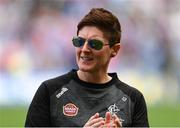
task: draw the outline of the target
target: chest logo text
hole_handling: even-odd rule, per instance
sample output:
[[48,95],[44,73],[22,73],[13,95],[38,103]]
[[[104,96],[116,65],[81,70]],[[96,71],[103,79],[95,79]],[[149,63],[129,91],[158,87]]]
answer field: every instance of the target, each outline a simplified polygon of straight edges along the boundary
[[68,92],[68,89],[64,87],[60,90],[62,91],[55,96],[58,98],[60,98],[67,90]]

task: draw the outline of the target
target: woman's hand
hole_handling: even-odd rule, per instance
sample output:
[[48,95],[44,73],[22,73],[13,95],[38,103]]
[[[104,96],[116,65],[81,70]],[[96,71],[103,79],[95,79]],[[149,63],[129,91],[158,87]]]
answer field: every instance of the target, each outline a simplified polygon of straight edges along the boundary
[[118,115],[113,114],[115,115],[111,115],[111,114],[110,112],[106,112],[105,118],[99,117],[99,113],[97,113],[90,118],[86,123],[84,126],[84,128],[118,128],[122,127],[122,124],[120,120],[117,116]]
[[111,115],[111,113],[110,112],[106,112],[105,118],[105,122],[104,127],[107,128],[118,128],[122,127],[122,124],[120,120],[117,116],[118,115],[113,114],[115,115]]
[[86,123],[84,126],[84,128],[98,128],[103,126],[105,122],[103,118],[101,117],[99,117],[99,113],[97,113],[91,117]]

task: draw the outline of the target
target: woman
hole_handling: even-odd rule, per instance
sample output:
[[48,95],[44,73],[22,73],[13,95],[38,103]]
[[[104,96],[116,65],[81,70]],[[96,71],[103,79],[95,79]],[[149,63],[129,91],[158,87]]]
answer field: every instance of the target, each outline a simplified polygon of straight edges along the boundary
[[128,85],[120,81],[116,73],[108,73],[107,71],[111,59],[117,55],[120,48],[121,28],[120,24],[116,16],[115,16],[109,11],[102,8],[93,8],[79,23],[77,27],[77,36],[73,37],[72,42],[75,47],[77,64],[79,68],[76,70],[72,70],[66,74],[43,82],[37,91],[29,108],[26,120],[25,126],[49,126],[72,127],[133,127],[137,126],[142,127],[149,127],[148,121],[146,104],[142,93]]

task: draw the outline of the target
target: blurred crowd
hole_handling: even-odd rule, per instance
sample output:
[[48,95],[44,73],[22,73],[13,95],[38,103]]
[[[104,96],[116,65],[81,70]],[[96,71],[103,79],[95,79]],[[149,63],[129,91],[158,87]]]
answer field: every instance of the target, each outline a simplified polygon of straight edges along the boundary
[[29,103],[40,83],[47,78],[56,76],[71,70],[73,68],[77,68],[75,60],[74,48],[71,43],[72,37],[76,35],[77,24],[82,17],[93,7],[103,7],[113,12],[120,20],[122,27],[122,32],[121,49],[119,55],[113,61],[109,70],[111,72],[116,71],[122,81],[131,84],[139,89],[143,92],[148,103],[152,103],[164,102],[168,99],[169,102],[175,102],[180,101],[178,98],[180,95],[180,43],[180,7],[179,9],[180,1],[178,0],[104,0],[100,1],[94,0],[0,0],[0,104],[24,102]]

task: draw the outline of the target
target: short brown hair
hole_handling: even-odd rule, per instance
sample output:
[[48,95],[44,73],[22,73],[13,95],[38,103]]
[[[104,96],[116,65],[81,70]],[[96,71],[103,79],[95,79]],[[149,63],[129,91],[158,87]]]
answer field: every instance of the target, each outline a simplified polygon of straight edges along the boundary
[[104,35],[109,41],[110,46],[112,46],[117,43],[120,43],[121,35],[121,26],[117,17],[112,14],[112,13],[107,10],[106,10],[103,8],[92,8],[88,14],[80,21],[77,27],[77,36],[79,32],[84,26],[94,26],[98,28],[102,31],[103,31]]

